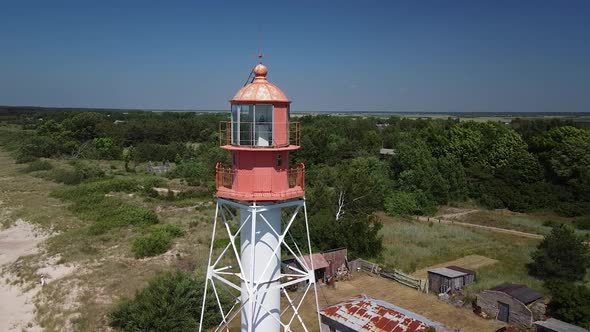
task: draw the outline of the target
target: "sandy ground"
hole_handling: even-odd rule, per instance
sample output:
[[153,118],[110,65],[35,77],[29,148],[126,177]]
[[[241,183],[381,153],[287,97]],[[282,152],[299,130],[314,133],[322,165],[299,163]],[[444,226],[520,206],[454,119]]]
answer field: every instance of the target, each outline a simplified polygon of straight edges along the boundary
[[[0,281],[0,331],[17,331],[27,327],[31,331],[41,330],[33,324],[34,316],[34,305],[32,299],[37,293],[40,287],[36,287],[30,290],[26,291],[21,290],[20,287],[11,285],[7,283],[8,278],[5,276]],[[39,231],[29,223],[19,219],[9,228],[0,231],[0,267],[16,261],[19,257],[36,253],[38,250],[38,245],[49,236]]]
[[[24,290],[18,286],[10,284],[9,280],[15,281],[15,277],[5,272],[0,281],[0,331],[41,331],[40,327],[35,324],[35,307],[33,300],[42,287],[40,283],[31,288]],[[0,230],[0,268],[3,268],[14,262],[20,257],[38,253],[40,244],[49,237],[48,233],[41,231],[25,221],[20,219],[8,228]],[[58,257],[54,257],[47,260],[35,273],[40,276],[44,275],[46,284],[72,273],[76,268],[73,266],[57,265]]]

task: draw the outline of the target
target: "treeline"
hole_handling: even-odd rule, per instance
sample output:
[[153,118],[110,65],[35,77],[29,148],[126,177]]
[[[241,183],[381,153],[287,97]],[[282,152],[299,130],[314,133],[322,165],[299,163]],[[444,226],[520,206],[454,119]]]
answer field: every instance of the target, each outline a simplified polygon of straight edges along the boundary
[[[590,229],[590,130],[576,127],[572,121],[516,119],[509,124],[502,123],[448,120],[361,117],[315,116],[306,115],[295,120],[301,122],[301,148],[292,155],[291,163],[305,162],[306,166],[306,193],[315,246],[321,250],[346,245],[354,255],[373,256],[380,252],[381,241],[377,235],[381,225],[373,213],[382,210],[393,215],[432,214],[438,205],[467,200],[472,200],[487,208],[507,208],[515,211],[552,210],[563,216],[576,217],[576,226]],[[218,113],[78,112],[45,111],[9,118],[11,122],[21,125],[27,135],[17,141],[16,154],[18,162],[26,162],[42,157],[59,157],[97,159],[121,159],[131,164],[145,161],[176,162],[176,168],[170,176],[184,178],[194,184],[210,184],[214,179],[214,166],[217,161],[228,162],[228,154],[218,147],[218,121],[228,120],[228,114]],[[394,150],[384,154],[379,153],[381,148]]]
[[[306,116],[299,119],[302,128],[301,149],[295,153],[294,160],[308,164],[306,177],[307,187],[306,192],[315,229],[316,243],[322,249],[347,245],[354,253],[375,254],[379,251],[377,232],[381,225],[371,216],[373,212],[383,209],[393,215],[432,214],[438,205],[467,200],[472,200],[487,208],[507,208],[515,211],[552,210],[563,216],[576,217],[576,227],[590,229],[590,130],[575,127],[571,121],[549,120],[516,120],[508,125],[502,123],[449,120],[415,120],[392,117],[388,119],[326,116]],[[378,155],[381,147],[393,150],[393,154]]]

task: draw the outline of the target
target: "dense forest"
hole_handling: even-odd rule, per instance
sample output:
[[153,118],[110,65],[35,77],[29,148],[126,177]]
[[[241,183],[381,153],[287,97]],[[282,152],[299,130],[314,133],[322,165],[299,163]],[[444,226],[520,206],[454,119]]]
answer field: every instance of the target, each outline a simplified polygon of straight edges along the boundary
[[[575,226],[590,229],[590,131],[564,120],[533,120],[515,119],[509,124],[489,122],[447,120],[362,117],[347,117],[324,115],[306,115],[295,119],[301,123],[301,148],[292,155],[292,164],[306,163],[306,195],[313,233],[313,242],[317,249],[327,249],[346,245],[354,255],[377,256],[381,248],[379,236],[380,223],[373,212],[384,211],[392,215],[428,215],[434,213],[438,205],[469,201],[489,209],[506,208],[515,211],[551,210],[561,215],[575,218]],[[127,171],[133,172],[136,164],[147,161],[175,163],[175,167],[165,175],[170,178],[181,178],[189,184],[204,187],[212,193],[216,161],[228,162],[228,153],[219,148],[218,123],[229,116],[223,113],[38,111],[4,116],[4,122],[19,126],[25,130],[12,132],[16,137],[5,135],[4,140],[19,142],[13,147],[17,162],[29,162],[42,157],[60,157],[76,159],[125,159]],[[392,149],[386,154],[380,154],[380,148]]]

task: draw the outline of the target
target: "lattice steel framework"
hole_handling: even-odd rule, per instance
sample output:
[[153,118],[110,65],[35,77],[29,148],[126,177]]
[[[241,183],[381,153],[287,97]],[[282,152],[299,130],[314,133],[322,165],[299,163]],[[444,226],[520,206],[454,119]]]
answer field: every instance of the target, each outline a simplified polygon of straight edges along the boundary
[[[222,319],[215,331],[229,331],[230,324],[237,316],[241,316],[241,330],[245,332],[255,332],[290,331],[298,330],[309,331],[300,314],[301,305],[312,288],[316,308],[318,329],[320,322],[318,298],[313,264],[306,206],[304,199],[261,205],[254,203],[242,204],[234,201],[218,198],[215,214],[207,270],[205,289],[203,299],[199,331],[202,331],[202,324],[206,306],[207,292],[210,284]],[[291,235],[290,231],[300,212],[304,215],[307,252],[310,256],[309,264],[303,259],[304,255]],[[214,249],[215,240],[218,224],[221,224],[229,238],[229,242],[220,252]],[[236,301],[229,310],[224,310],[220,297],[220,291],[227,292]],[[281,249],[286,249],[288,255],[294,257],[299,266],[281,264]],[[304,285],[304,290],[294,294],[286,289],[294,285]],[[287,304],[284,310],[280,309],[281,295]],[[220,266],[229,259],[235,260],[235,264]],[[215,255],[214,250],[220,254]]]

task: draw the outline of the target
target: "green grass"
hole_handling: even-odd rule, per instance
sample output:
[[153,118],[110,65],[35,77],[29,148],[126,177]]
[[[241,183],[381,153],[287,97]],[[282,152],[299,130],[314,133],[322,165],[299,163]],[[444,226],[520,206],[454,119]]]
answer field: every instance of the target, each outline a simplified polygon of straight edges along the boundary
[[132,177],[116,177],[109,179],[85,183],[76,186],[63,188],[52,192],[51,196],[74,203],[68,207],[78,218],[93,222],[89,228],[89,233],[94,235],[103,234],[111,229],[127,226],[138,226],[158,223],[158,216],[152,210],[130,204],[116,197],[106,195],[111,192],[141,192],[151,188],[152,185],[161,183],[162,179],[155,177],[147,177],[136,176]]
[[[529,214],[519,213],[502,210],[483,210],[468,214],[458,219],[459,221],[469,223],[508,229],[537,234],[545,235],[550,232],[553,225],[565,224],[575,228],[574,219],[570,218],[559,217],[553,213],[544,212],[540,212]],[[590,234],[589,230],[576,229],[576,232],[580,235]]]
[[468,288],[467,292],[475,292],[505,282],[524,283],[536,289],[543,291],[542,283],[538,280],[529,276],[526,269],[525,264],[530,261],[530,254],[535,248],[538,241],[509,235],[445,224],[417,222],[391,218],[386,218],[380,234],[383,236],[384,251],[380,258],[380,263],[409,272],[469,255],[480,255],[499,260],[496,264],[478,270],[478,282]]

